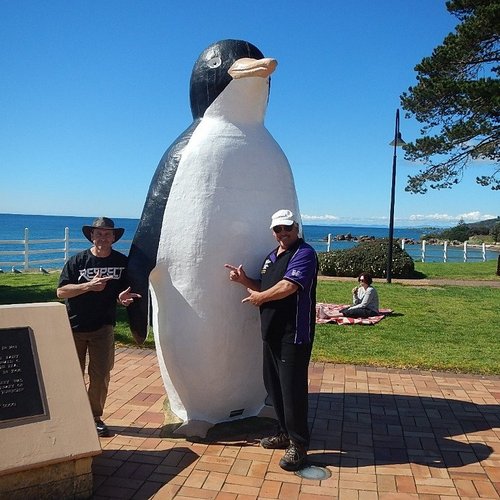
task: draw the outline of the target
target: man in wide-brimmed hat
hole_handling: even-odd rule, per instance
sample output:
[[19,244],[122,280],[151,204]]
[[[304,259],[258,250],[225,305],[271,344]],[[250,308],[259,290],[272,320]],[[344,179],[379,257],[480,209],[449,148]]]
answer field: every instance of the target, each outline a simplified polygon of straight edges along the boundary
[[97,228],[112,231],[114,234],[114,242],[116,242],[123,236],[124,232],[124,228],[115,228],[113,220],[106,217],[100,217],[95,219],[91,226],[85,224],[82,228],[82,232],[89,241],[93,242],[92,235],[93,230]]
[[124,229],[115,227],[113,220],[106,217],[99,217],[90,225],[83,226],[82,231],[86,238],[93,243],[92,247],[73,256],[67,261],[61,273],[56,296],[65,300],[71,326],[82,371],[84,374],[87,351],[89,356],[88,372],[89,376],[88,396],[99,436],[105,437],[110,435],[109,430],[102,420],[103,411],[108,391],[111,371],[114,365],[114,326],[116,322],[116,311],[117,301],[125,307],[142,296],[131,291],[126,278],[127,257],[112,248],[113,243],[122,237]]

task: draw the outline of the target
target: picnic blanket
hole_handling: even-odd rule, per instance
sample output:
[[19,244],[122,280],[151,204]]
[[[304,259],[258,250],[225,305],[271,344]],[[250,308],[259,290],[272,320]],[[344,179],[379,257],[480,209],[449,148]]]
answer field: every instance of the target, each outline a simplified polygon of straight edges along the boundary
[[340,304],[316,303],[316,323],[320,324],[329,323],[335,323],[341,325],[355,324],[370,325],[376,324],[380,321],[387,315],[393,313],[392,309],[379,309],[380,314],[376,316],[372,316],[367,318],[356,318],[344,317],[343,315],[339,315],[340,310],[350,305],[348,304],[344,305]]

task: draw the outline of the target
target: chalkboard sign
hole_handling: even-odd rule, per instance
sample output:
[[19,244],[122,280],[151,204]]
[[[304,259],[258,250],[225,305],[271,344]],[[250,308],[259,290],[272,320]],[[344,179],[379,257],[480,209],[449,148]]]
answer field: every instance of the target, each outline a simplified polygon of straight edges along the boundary
[[35,341],[32,329],[28,327],[17,327],[0,329],[0,422],[45,415],[47,407],[39,365]]

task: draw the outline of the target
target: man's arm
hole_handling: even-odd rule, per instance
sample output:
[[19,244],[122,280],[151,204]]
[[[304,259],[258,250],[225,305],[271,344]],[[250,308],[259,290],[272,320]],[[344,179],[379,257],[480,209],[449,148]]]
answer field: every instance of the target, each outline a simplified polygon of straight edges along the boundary
[[261,284],[260,280],[253,279],[247,276],[244,270],[242,265],[236,267],[229,264],[225,264],[225,267],[230,270],[229,277],[230,281],[233,281],[241,284],[247,288],[256,291],[260,290]]
[[296,292],[299,288],[297,284],[285,279],[283,279],[267,290],[261,292],[248,288],[249,296],[243,299],[242,303],[250,302],[252,305],[259,306],[264,303],[277,300],[280,300],[289,296]]
[[131,292],[131,288],[129,285],[129,287],[121,292],[120,293],[117,300],[118,302],[119,303],[125,307],[127,307],[134,302],[134,299],[138,299],[143,297],[139,294],[134,292]]
[[108,281],[112,279],[112,277],[101,277],[95,276],[91,281],[78,284],[74,284],[70,283],[57,288],[56,293],[57,297],[61,299],[67,299],[75,297],[83,294],[89,292],[98,292],[103,291]]

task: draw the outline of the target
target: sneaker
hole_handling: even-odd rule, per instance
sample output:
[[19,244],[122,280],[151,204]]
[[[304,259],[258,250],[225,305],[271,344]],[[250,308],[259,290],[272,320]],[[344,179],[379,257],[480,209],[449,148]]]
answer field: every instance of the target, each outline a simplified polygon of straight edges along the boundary
[[110,436],[110,432],[106,424],[100,419],[95,419],[95,423],[98,436],[101,437],[108,437]]
[[302,446],[291,442],[279,464],[281,468],[287,471],[295,471],[299,470],[304,467],[307,459],[307,454],[306,449]]
[[269,449],[286,449],[290,444],[290,440],[284,433],[280,433],[274,436],[264,438],[260,441],[260,445],[264,448]]

